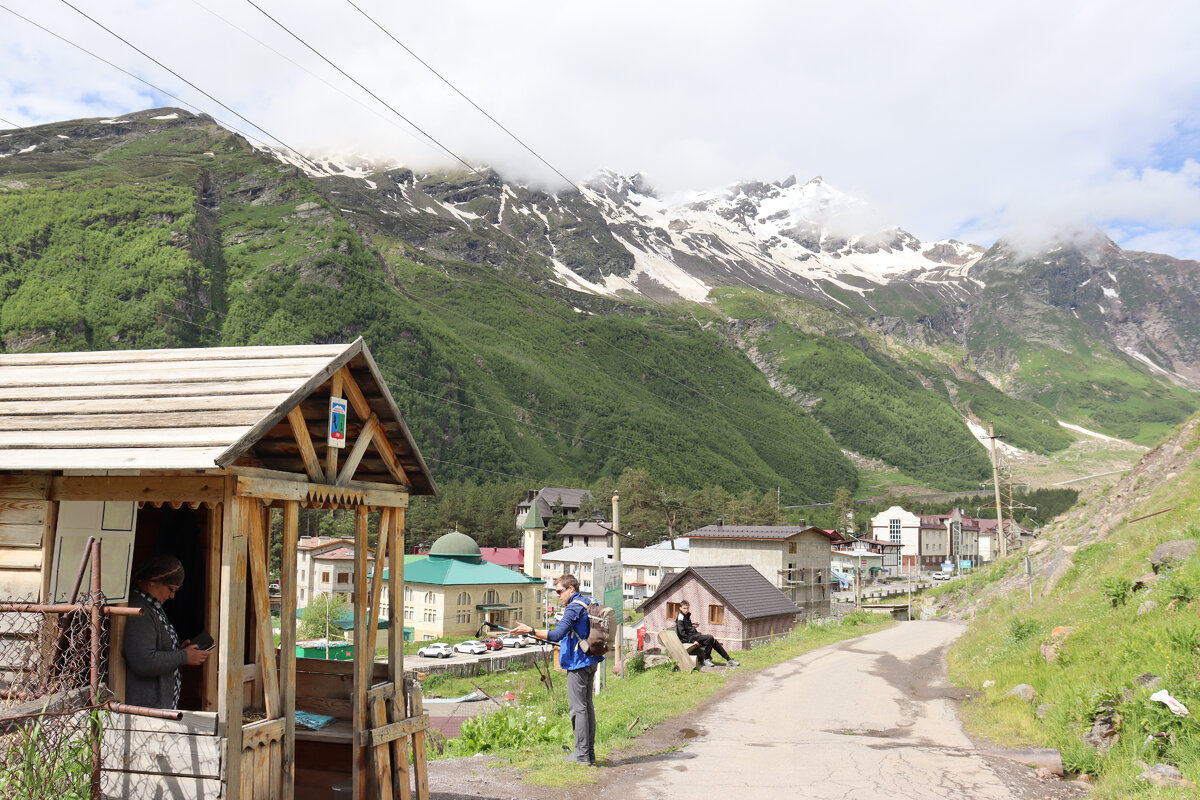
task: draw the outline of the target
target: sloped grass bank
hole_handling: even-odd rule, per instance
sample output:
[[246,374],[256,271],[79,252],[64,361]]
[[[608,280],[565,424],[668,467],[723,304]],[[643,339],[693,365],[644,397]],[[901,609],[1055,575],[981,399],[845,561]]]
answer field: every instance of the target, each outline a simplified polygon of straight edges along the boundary
[[[552,672],[553,691],[548,693],[534,668],[464,680],[431,676],[423,682],[426,695],[461,696],[478,687],[498,698],[511,691],[518,699],[518,703],[464,722],[459,736],[448,741],[442,756],[469,756],[479,753],[492,754],[519,769],[530,783],[555,786],[589,780],[585,767],[563,761],[562,744],[573,744],[565,690],[565,673]],[[595,699],[597,722],[597,757],[602,761],[631,744],[639,736],[675,716],[690,711],[724,687],[730,671],[677,672],[672,664],[645,670],[631,668],[626,678],[609,676],[607,686]],[[737,671],[762,669],[798,656],[819,647],[881,630],[895,622],[862,612],[828,625],[801,625],[785,638],[750,651],[735,654],[742,666]]]
[[[1155,547],[1165,541],[1200,538],[1200,476],[1193,469],[1165,485],[1125,514],[1126,520],[1174,505],[1172,511],[1140,521],[1119,523],[1105,540],[1078,549],[1071,569],[1048,598],[1016,591],[977,614],[969,630],[950,652],[951,680],[977,691],[965,708],[968,728],[980,736],[1010,746],[1040,746],[1060,749],[1067,770],[1094,775],[1096,798],[1177,798],[1197,796],[1195,789],[1153,787],[1137,778],[1147,764],[1168,763],[1179,769],[1185,778],[1200,784],[1200,554],[1161,574],[1149,589],[1133,592],[1134,581],[1151,571],[1149,558]],[[1106,751],[1087,745],[1084,740],[1105,708],[1111,709],[1117,734]],[[1177,716],[1149,696],[1162,688],[1192,711],[1191,716]],[[1006,694],[1021,682],[1034,687],[1038,697],[1032,704]],[[1041,652],[1044,644],[1064,636],[1052,662]],[[1137,679],[1148,672],[1162,681],[1145,687]],[[1158,605],[1139,614],[1139,607],[1149,599]]]

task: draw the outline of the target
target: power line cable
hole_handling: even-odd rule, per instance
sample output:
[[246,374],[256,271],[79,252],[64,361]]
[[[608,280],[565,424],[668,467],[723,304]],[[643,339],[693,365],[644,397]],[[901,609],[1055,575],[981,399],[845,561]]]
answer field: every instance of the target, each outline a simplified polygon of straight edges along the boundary
[[425,67],[462,98],[531,154],[575,189],[582,192],[579,186],[543,157],[529,145],[464,93],[437,70],[398,39],[352,0],[345,0],[348,4],[401,48]]
[[247,38],[298,68],[340,94],[389,124],[423,146],[434,149],[427,140],[420,138],[414,134],[410,128],[397,124],[393,118],[380,112],[374,107],[369,105],[300,63],[258,38],[220,14],[207,7],[198,0],[190,0],[193,4],[240,33]]
[[232,108],[141,49],[74,5],[68,0],[59,0],[64,4],[141,55],[217,104],[278,143],[301,159],[307,160],[301,152],[260,126],[254,123]]
[[442,143],[437,139],[380,97],[302,38],[296,34],[252,0],[245,1],[289,35],[324,61],[397,116],[406,122],[436,145],[440,149],[460,163],[470,171],[483,177],[482,173]]

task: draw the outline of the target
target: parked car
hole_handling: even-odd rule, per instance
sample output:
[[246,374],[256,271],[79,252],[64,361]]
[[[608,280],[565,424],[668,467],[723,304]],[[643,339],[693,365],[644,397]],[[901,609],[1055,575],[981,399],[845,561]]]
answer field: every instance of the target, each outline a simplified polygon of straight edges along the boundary
[[515,635],[508,635],[501,637],[500,641],[504,647],[519,648],[524,648],[529,644],[529,640],[525,636]]
[[468,640],[454,645],[453,651],[468,654],[483,654],[487,652],[488,647],[478,640]]
[[484,638],[486,639],[480,640],[488,650],[502,650],[503,645],[500,639],[496,638]]
[[419,657],[432,658],[449,658],[453,656],[453,651],[449,644],[438,642],[420,647],[417,652]]
[[932,577],[934,581],[946,581],[950,580],[953,576],[949,573],[942,572],[934,573]]

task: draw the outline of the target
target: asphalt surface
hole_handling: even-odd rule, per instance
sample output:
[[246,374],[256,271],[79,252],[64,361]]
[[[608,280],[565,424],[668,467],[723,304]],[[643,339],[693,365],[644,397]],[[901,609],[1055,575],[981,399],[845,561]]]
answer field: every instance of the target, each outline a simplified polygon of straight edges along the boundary
[[667,758],[628,780],[614,779],[601,796],[634,800],[703,796],[732,800],[800,796],[813,800],[924,798],[936,799],[1009,800],[1014,790],[964,733],[954,710],[959,692],[945,684],[945,651],[964,629],[955,623],[927,621],[901,624],[877,634],[822,649],[758,673],[742,690],[711,706],[696,722],[690,743]]

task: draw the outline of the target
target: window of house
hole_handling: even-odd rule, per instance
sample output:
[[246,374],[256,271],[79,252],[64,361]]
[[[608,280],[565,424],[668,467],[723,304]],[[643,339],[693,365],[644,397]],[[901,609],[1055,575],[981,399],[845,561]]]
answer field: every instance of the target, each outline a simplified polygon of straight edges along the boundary
[[305,575],[305,570],[301,570],[300,573],[300,579],[301,581],[305,580],[306,574]]
[[405,607],[404,612],[404,619],[407,621],[412,621],[414,618],[414,610],[410,607]]
[[648,572],[649,577],[657,577],[658,575],[658,570],[654,568],[650,568]]
[[330,579],[330,572],[321,572],[321,581],[324,583],[329,583]]
[[485,605],[493,605],[499,603],[499,595],[497,591],[493,589],[494,590],[489,590],[485,593],[484,602]]
[[889,519],[889,538],[892,543],[901,543],[901,519]]
[[339,573],[337,576],[337,584],[348,584],[350,581],[350,575],[347,573]]
[[299,600],[303,601],[305,596],[305,594],[304,589],[300,589],[299,592]]
[[458,595],[457,601],[457,606],[466,606],[471,604],[471,595],[467,592],[463,592]]
[[407,601],[411,601],[414,595],[411,587],[405,587],[404,599]]
[[720,605],[709,605],[708,610],[708,622],[711,624],[723,624],[724,621],[725,611],[724,607]]
[[788,554],[797,554],[797,543],[794,541],[788,541]]
[[679,603],[673,602],[667,602],[667,621],[674,621],[679,615]]
[[430,634],[425,634],[421,637],[423,641],[431,641],[436,637]]
[[424,599],[424,603],[428,605],[434,603],[434,593],[431,591],[425,593]]
[[584,589],[590,589],[591,587],[591,581],[589,580],[584,580],[582,583],[581,588]]
[[459,624],[469,624],[471,621],[471,610],[460,610],[456,616],[456,622]]
[[513,591],[510,598],[510,603],[514,605],[519,605],[523,604],[523,593],[519,591]]

